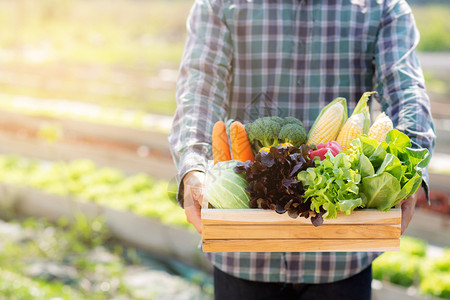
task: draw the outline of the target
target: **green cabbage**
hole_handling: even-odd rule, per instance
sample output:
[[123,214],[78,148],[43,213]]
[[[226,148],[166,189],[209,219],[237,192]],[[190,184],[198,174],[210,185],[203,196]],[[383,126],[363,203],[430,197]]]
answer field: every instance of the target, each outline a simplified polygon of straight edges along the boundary
[[245,174],[238,174],[233,169],[239,161],[233,160],[228,161],[217,162],[208,172],[207,175],[205,193],[206,198],[211,205],[215,208],[226,209],[249,208],[250,199],[250,195],[246,190],[248,184],[245,178]]

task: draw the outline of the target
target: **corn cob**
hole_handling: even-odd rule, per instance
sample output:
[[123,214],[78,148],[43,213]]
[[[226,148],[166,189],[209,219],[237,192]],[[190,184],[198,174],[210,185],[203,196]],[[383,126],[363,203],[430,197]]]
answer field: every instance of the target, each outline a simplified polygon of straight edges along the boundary
[[349,149],[351,145],[350,142],[357,138],[362,134],[367,134],[369,130],[370,124],[370,116],[369,109],[367,103],[370,97],[374,92],[365,92],[362,96],[355,108],[352,114],[348,119],[340,131],[336,140],[340,144],[344,151]]
[[369,130],[368,136],[380,142],[386,141],[385,140],[386,136],[389,131],[393,129],[393,123],[391,119],[383,112],[379,114],[372,125]]
[[316,119],[314,123],[309,132],[308,136],[307,145],[314,144],[326,143],[335,139],[340,129],[347,119],[347,106],[345,98],[336,98],[322,109],[319,115]]

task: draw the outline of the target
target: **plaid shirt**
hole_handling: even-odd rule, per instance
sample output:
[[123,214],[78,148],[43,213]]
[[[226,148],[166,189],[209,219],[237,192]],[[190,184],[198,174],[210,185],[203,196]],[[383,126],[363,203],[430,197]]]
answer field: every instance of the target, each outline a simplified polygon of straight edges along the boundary
[[[380,107],[392,118],[395,127],[407,134],[417,146],[434,149],[435,138],[428,97],[425,92],[423,75],[415,51],[419,37],[411,11],[405,0],[293,0],[289,1],[259,0],[196,0],[188,19],[188,34],[180,69],[177,91],[177,109],[169,138],[175,163],[181,179],[190,170],[205,171],[211,155],[211,135],[213,124],[219,120],[239,120],[244,123],[269,115],[294,116],[300,119],[308,130],[323,107],[337,97],[346,97],[350,114],[364,91],[378,90]],[[241,278],[261,281],[318,283],[335,281],[351,276],[369,265],[378,253],[309,253],[213,253],[207,254],[215,266],[228,273]]]

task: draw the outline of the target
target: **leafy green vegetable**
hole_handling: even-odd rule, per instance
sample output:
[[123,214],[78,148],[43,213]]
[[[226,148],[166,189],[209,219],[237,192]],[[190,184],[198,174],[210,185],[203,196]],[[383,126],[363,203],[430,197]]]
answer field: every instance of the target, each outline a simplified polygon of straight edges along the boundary
[[304,198],[311,200],[311,210],[319,214],[322,213],[324,218],[336,218],[338,210],[349,215],[356,207],[363,207],[365,203],[364,199],[360,197],[358,184],[360,183],[361,175],[355,170],[351,168],[350,156],[342,152],[333,157],[330,151],[326,154],[326,158],[322,161],[318,158],[315,159],[316,168],[309,168],[305,171],[301,171],[298,175],[298,179],[303,183],[304,193]]
[[359,165],[358,167],[360,171],[360,173],[363,178],[369,176],[371,176],[375,174],[375,171],[373,166],[369,159],[363,154],[365,153],[361,153],[359,160]]
[[394,129],[388,132],[385,142],[380,142],[363,135],[351,142],[352,147],[349,151],[353,168],[358,168],[362,177],[361,184],[361,192],[367,200],[366,207],[386,211],[415,192],[419,187],[422,181],[422,169],[426,167],[430,160],[430,155],[428,149],[415,149],[411,148],[411,142],[408,136],[398,130]]
[[381,142],[363,135],[351,142],[352,147],[346,152],[342,152],[335,156],[328,152],[324,160],[315,159],[316,168],[310,168],[299,173],[298,178],[303,184],[305,192],[304,197],[311,200],[311,209],[317,213],[323,213],[323,218],[336,218],[338,210],[347,215],[357,207],[377,208],[379,210],[386,211],[415,192],[419,187],[422,181],[422,169],[426,167],[431,159],[427,149],[416,149],[410,148],[411,142],[408,136],[395,129],[388,132],[386,142]]
[[362,191],[366,197],[367,201],[366,207],[372,207],[376,208],[380,210],[387,210],[392,207],[391,203],[395,202],[400,189],[400,185],[397,178],[390,174],[391,173],[383,172],[382,173],[367,177],[362,179]]
[[212,206],[216,208],[249,208],[250,199],[250,195],[246,190],[248,183],[243,174],[238,174],[233,169],[239,161],[231,160],[229,161],[223,161],[216,164],[209,170],[207,178],[205,195]]

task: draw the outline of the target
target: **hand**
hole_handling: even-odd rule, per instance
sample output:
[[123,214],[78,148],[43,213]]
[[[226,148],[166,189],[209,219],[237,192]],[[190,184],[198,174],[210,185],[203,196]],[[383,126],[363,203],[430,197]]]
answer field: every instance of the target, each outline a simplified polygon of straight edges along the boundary
[[417,200],[421,192],[421,188],[419,188],[416,192],[400,203],[401,207],[402,218],[401,221],[401,233],[403,234],[406,229],[408,226],[413,216]]
[[201,206],[203,198],[203,194],[205,178],[205,173],[197,171],[192,171],[187,173],[183,179],[184,191],[184,209],[186,216],[188,222],[192,224],[199,233],[203,232],[202,231],[201,216]]

